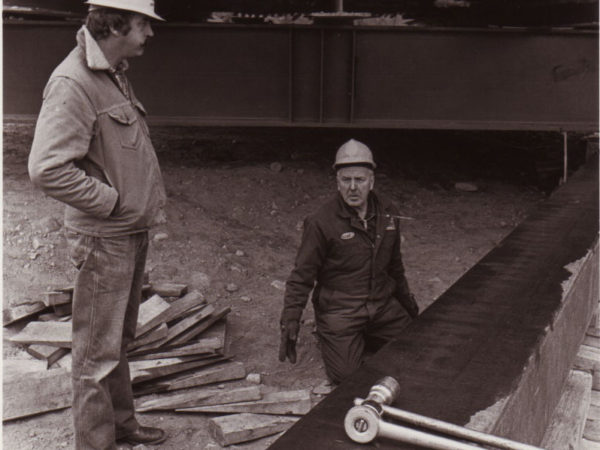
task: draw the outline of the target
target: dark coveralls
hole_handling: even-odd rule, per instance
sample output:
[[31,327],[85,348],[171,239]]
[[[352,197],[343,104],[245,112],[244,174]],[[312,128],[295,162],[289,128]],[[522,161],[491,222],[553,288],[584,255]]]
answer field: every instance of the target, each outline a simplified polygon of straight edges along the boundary
[[314,287],[312,298],[314,306],[317,331],[327,375],[335,382],[341,381],[359,367],[362,361],[367,338],[373,339],[381,345],[398,335],[419,312],[406,280],[400,250],[400,234],[398,212],[392,204],[377,194],[370,192],[368,202],[368,210],[364,222],[339,194],[320,208],[317,212],[305,219],[302,241],[297,254],[295,265],[287,282],[281,319],[282,324],[292,320],[299,321],[311,291]]

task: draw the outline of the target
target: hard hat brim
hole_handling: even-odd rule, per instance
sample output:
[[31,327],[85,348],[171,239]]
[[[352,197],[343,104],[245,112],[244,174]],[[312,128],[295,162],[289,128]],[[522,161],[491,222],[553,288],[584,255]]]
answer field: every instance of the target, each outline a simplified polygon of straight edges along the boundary
[[132,6],[131,7],[123,6],[122,2],[113,0],[87,0],[85,3],[91,6],[96,6],[109,8],[127,11],[134,12],[146,16],[159,21],[166,21],[165,19],[158,15],[153,11],[151,11],[144,9],[136,8]]

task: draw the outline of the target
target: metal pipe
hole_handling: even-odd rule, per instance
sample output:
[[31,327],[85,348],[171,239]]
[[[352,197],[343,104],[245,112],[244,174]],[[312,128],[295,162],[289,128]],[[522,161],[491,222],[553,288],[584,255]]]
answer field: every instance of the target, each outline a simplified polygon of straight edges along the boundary
[[[385,414],[395,419],[404,421],[413,425],[465,439],[482,444],[492,445],[498,448],[508,450],[541,450],[540,447],[533,446],[508,439],[473,430],[443,421],[424,416],[381,404],[382,414]],[[355,405],[363,405],[364,399],[357,398],[353,401]]]

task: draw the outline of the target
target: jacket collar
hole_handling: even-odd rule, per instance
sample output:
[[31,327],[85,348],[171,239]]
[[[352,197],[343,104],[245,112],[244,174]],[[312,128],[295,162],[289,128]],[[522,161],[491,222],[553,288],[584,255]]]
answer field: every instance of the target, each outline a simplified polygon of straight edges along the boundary
[[76,37],[77,44],[82,50],[84,54],[88,68],[91,70],[123,71],[128,69],[128,63],[125,59],[115,68],[111,67],[102,50],[85,25],[78,30]]

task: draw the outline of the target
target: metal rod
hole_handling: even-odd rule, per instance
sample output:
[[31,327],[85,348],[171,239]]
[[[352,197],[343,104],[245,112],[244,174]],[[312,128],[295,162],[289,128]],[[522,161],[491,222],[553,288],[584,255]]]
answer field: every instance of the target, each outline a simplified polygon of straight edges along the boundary
[[427,433],[395,424],[390,424],[380,419],[378,436],[379,436],[432,449],[441,450],[481,450],[481,447],[461,442],[451,439]]
[[[490,445],[507,450],[541,450],[540,447],[533,446],[508,439],[473,430],[453,424],[395,408],[385,405],[381,405],[383,413],[391,417],[417,426],[435,431],[445,433],[457,437],[470,440],[478,443]],[[354,401],[354,405],[360,405],[365,401],[357,397]]]

